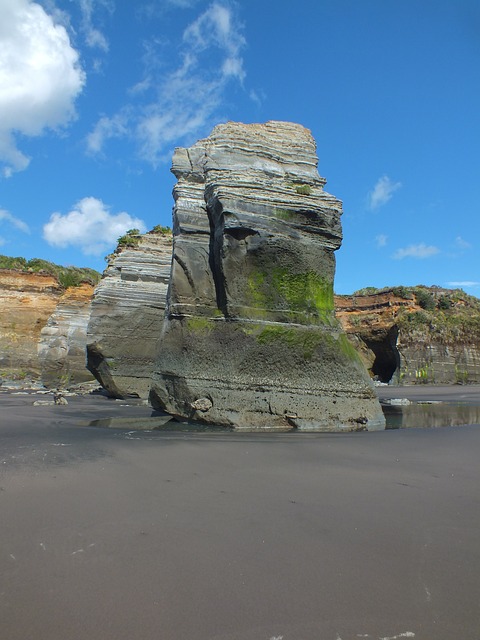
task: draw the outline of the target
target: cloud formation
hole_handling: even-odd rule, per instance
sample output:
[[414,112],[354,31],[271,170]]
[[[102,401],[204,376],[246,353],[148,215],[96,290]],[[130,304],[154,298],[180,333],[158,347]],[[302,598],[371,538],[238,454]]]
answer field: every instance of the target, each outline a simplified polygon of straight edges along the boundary
[[55,211],[51,216],[49,222],[43,226],[43,238],[52,246],[63,248],[74,246],[80,248],[85,255],[102,255],[109,251],[115,244],[118,238],[131,228],[138,228],[142,233],[146,231],[145,223],[140,219],[131,216],[125,212],[111,214],[107,205],[97,198],[87,197],[76,203],[70,212],[64,215]]
[[25,222],[18,218],[12,215],[8,210],[0,209],[0,223],[3,221],[8,223],[17,229],[25,233],[29,234],[30,230],[28,226]]
[[418,259],[422,259],[429,258],[439,253],[440,249],[436,247],[431,245],[427,245],[424,243],[419,244],[406,246],[408,247],[398,249],[393,256],[395,260],[396,259],[403,259],[409,257]]
[[471,249],[472,247],[471,243],[470,243],[462,238],[461,236],[457,236],[455,240],[455,247],[460,250],[464,251],[465,250]]
[[93,23],[93,16],[95,5],[98,5],[112,13],[114,8],[113,2],[110,0],[79,0],[79,4],[82,16],[81,28],[84,35],[86,44],[91,48],[97,48],[106,53],[109,49],[109,44],[105,36]]
[[474,281],[452,281],[445,283],[450,287],[474,287],[480,285],[480,282]]
[[105,116],[105,117],[100,118],[92,132],[91,131],[87,138],[87,144],[90,154],[101,154],[103,150],[106,141],[112,138],[118,138],[126,136],[128,133],[128,119],[127,111],[116,114],[110,118]]
[[369,209],[374,210],[386,204],[392,197],[393,193],[399,189],[402,185],[401,182],[395,182],[385,175],[379,178],[372,191],[368,195],[368,199],[367,201]]
[[29,159],[17,146],[15,136],[19,133],[28,136],[38,136],[47,128],[55,128],[68,124],[75,116],[74,102],[85,84],[85,74],[80,65],[77,51],[72,47],[65,27],[55,23],[52,17],[38,4],[29,0],[0,0],[0,40],[2,44],[0,48],[0,164],[3,175],[8,177],[15,171],[21,171],[29,165]]
[[246,43],[236,24],[235,26],[232,9],[215,1],[208,9],[186,28],[183,35],[184,41],[196,55],[210,47],[215,46],[226,54],[221,69],[224,77],[233,76],[243,81],[245,74],[243,67],[243,61],[240,54]]
[[388,238],[385,234],[379,234],[375,238],[378,249],[379,248],[386,246]]
[[[224,103],[227,88],[233,82],[241,86],[245,77],[245,72],[241,53],[246,44],[241,25],[236,16],[234,5],[215,1],[184,30],[180,47],[180,64],[169,70],[161,69],[153,62],[147,64],[145,75],[130,92],[132,102],[112,116],[102,115],[87,139],[87,149],[90,154],[102,153],[108,140],[112,138],[129,137],[134,140],[140,157],[155,166],[170,155],[171,147],[199,136],[219,118],[219,110]],[[136,99],[140,101],[136,104],[132,101]],[[152,56],[146,56],[147,62]]]

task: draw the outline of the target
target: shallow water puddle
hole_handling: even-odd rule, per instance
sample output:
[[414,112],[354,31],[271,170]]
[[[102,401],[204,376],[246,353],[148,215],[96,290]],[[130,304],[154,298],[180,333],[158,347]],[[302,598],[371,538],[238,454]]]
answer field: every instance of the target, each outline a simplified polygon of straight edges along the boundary
[[145,417],[131,417],[127,418],[123,417],[112,417],[90,421],[87,426],[96,427],[102,427],[132,431],[159,431],[186,432],[215,432],[224,433],[233,430],[230,428],[198,423],[184,423],[175,421],[172,416],[164,415],[159,416]]
[[386,420],[386,429],[415,428],[424,428],[454,426],[474,424],[480,424],[480,405],[469,405],[457,403],[435,402],[418,402],[405,405],[395,405],[384,402],[382,407]]
[[[395,404],[394,401],[385,400],[381,402],[386,421],[386,429],[425,428],[480,424],[480,405],[470,405],[458,403],[440,402],[413,402],[409,404]],[[159,415],[148,417],[113,417],[91,420],[86,426],[108,428],[131,431],[157,431],[199,433],[222,433],[233,432],[232,428],[199,423],[178,422],[168,415]]]
[[143,417],[111,417],[93,420],[88,423],[88,426],[97,427],[102,427],[118,429],[137,430],[155,430],[163,427],[172,420],[172,416],[164,415],[159,416]]

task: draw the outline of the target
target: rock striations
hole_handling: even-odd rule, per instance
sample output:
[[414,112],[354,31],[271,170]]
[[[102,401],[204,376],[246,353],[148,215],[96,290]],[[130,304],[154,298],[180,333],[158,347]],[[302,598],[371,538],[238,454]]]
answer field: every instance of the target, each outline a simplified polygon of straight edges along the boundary
[[3,375],[17,375],[21,376],[30,375],[39,375],[41,367],[38,358],[37,350],[41,331],[50,316],[54,312],[62,293],[62,289],[56,277],[47,274],[24,272],[12,269],[0,269],[0,368]]
[[87,370],[85,360],[86,334],[93,284],[81,281],[77,286],[63,286],[56,275],[42,271],[35,272],[15,268],[0,270],[0,374],[1,378],[36,379],[40,378],[47,387],[63,387],[93,379]]
[[144,398],[148,396],[156,346],[161,330],[163,320],[167,288],[170,275],[172,238],[171,234],[150,233],[132,239],[131,245],[120,247],[112,256],[102,279],[95,289],[87,335],[87,366],[110,395],[116,397],[138,396]]
[[318,175],[315,144],[310,132],[298,125],[273,121],[263,125],[225,124],[217,126],[209,137],[188,149],[176,149],[172,170],[178,180],[175,188],[173,265],[166,315],[150,393],[152,404],[180,418],[244,429],[297,429],[333,431],[384,428],[383,414],[365,369],[335,318],[333,293],[334,251],[341,245],[341,202],[324,191],[325,180]]
[[88,283],[82,283],[81,285],[67,288],[60,298],[54,311],[41,331],[38,346],[38,356],[41,368],[41,376],[43,384],[47,387],[59,388],[93,380],[91,373],[86,369],[86,338],[94,286]]

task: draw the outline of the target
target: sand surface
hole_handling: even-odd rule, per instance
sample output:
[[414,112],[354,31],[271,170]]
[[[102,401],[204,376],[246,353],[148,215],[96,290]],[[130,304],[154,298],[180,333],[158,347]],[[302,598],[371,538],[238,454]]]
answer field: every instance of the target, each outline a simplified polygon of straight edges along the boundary
[[[0,397],[0,636],[1,640],[391,640],[480,640],[480,426],[342,434],[234,434],[137,432],[87,427],[88,421],[112,415],[151,415],[148,407],[130,406],[100,397],[73,398],[67,407],[32,407],[32,397],[2,393]],[[448,393],[466,392],[462,386]]]

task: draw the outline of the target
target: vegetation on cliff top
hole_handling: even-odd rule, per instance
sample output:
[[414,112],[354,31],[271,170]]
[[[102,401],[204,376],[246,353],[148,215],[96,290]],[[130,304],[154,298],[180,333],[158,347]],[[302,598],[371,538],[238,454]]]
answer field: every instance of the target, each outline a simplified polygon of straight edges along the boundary
[[[123,235],[119,237],[117,241],[118,245],[117,250],[126,247],[133,247],[138,246],[141,240],[143,234],[141,234],[140,229],[134,228],[129,230]],[[155,225],[152,230],[147,233],[151,234],[155,234],[165,236],[172,236],[172,231],[169,226]]]
[[467,344],[480,342],[480,299],[465,293],[461,288],[452,290],[434,286],[430,287],[419,285],[412,287],[398,287],[378,289],[370,287],[357,291],[354,295],[374,295],[390,293],[406,300],[411,300],[415,308],[405,309],[400,309],[396,318],[396,324],[403,334],[413,340],[418,339],[429,340],[445,344],[465,343]]
[[85,282],[95,286],[101,278],[101,273],[89,268],[81,268],[72,266],[64,267],[39,258],[34,258],[28,261],[22,257],[12,257],[0,255],[0,269],[11,269],[28,273],[42,273],[50,275],[56,278],[61,286],[65,288],[79,285]]

